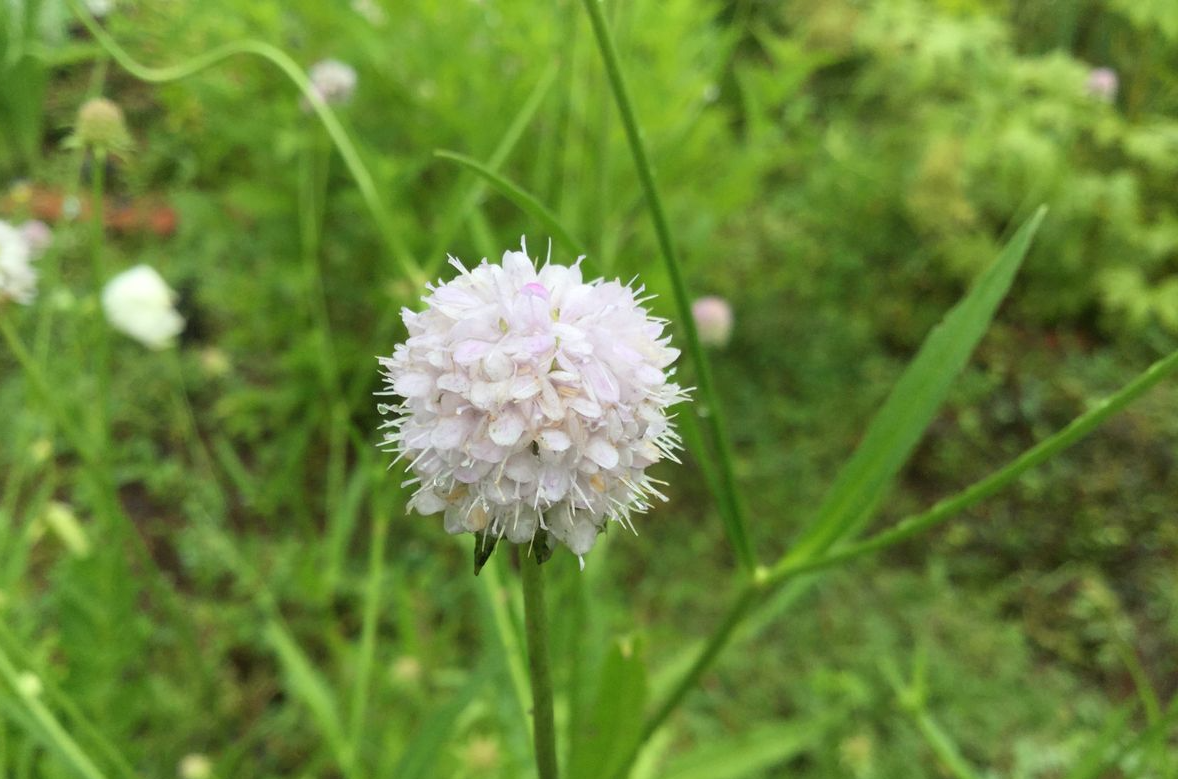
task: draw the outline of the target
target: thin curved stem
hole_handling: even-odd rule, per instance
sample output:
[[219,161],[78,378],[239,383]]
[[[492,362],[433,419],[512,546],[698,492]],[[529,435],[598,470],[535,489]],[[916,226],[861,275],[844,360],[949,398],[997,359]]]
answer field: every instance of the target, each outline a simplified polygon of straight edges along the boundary
[[653,171],[620,65],[617,51],[599,0],[583,0],[593,28],[654,225],[659,245],[671,282],[680,323],[686,335],[688,351],[696,368],[700,399],[695,409],[706,426],[718,455],[720,481],[724,488],[722,498],[725,510],[721,512],[734,553],[747,574],[758,565],[747,530],[748,523],[738,490],[733,467],[734,453],[726,433],[724,419],[709,361],[700,341],[691,310],[691,302],[662,202],[655,183]]
[[245,40],[228,43],[176,65],[163,67],[148,67],[135,60],[106,32],[77,0],[69,0],[72,10],[99,43],[122,68],[136,78],[151,83],[163,83],[182,79],[214,66],[232,57],[243,54],[257,56],[274,65],[296,85],[323,125],[353,178],[394,260],[405,277],[416,286],[424,286],[426,276],[413,257],[409,247],[393,224],[373,178],[352,141],[335,114],[312,87],[308,78],[296,62],[282,50],[263,41]]
[[539,779],[557,779],[558,771],[556,755],[552,681],[549,664],[547,626],[547,618],[545,607],[542,568],[535,557],[525,557],[520,564],[524,598],[526,631],[533,701],[534,746]]

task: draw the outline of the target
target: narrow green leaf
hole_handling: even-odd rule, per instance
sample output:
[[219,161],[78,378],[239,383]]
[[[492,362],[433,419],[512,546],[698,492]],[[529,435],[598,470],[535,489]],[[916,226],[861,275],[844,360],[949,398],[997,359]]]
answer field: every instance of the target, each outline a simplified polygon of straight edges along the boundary
[[817,516],[784,559],[784,563],[812,559],[866,522],[939,410],[953,382],[988,329],[998,307],[1008,291],[1046,211],[1041,207],[1010,241],[994,263],[980,276],[967,294],[931,332],[868,427],[860,445],[839,474],[818,511]]
[[535,197],[506,178],[480,162],[467,156],[446,150],[435,150],[435,156],[455,162],[477,173],[527,214],[542,225],[550,235],[575,255],[583,255],[587,254],[584,244],[573,237],[569,231],[565,229],[556,216]]
[[85,752],[78,745],[41,700],[39,679],[30,675],[21,676],[4,651],[0,650],[0,677],[5,684],[0,686],[0,693],[6,699],[11,698],[13,719],[60,759],[75,775],[87,779],[105,779],[104,775]]
[[617,643],[606,658],[601,674],[597,697],[583,727],[570,735],[571,751],[567,775],[569,779],[596,779],[614,775],[628,759],[635,735],[641,728],[647,690],[645,666],[638,643],[634,639]]
[[736,779],[756,775],[795,757],[807,750],[815,747],[830,724],[830,720],[799,722],[790,721],[759,725],[745,732],[714,742],[706,744],[672,761],[660,775],[665,779]]
[[272,620],[267,625],[265,631],[267,640],[279,658],[293,695],[306,705],[346,775],[351,775],[352,761],[337,703],[329,686],[289,633],[279,622]]
[[392,775],[401,779],[415,779],[438,776],[436,763],[451,742],[456,723],[462,715],[470,706],[488,673],[485,662],[484,667],[472,673],[470,679],[459,692],[427,716],[408,744]]

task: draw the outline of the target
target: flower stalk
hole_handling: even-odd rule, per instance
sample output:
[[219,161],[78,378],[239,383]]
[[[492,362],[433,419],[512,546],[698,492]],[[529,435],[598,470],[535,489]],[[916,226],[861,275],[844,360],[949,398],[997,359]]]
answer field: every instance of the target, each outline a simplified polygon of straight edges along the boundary
[[583,0],[588,13],[653,222],[660,248],[672,286],[679,322],[685,332],[688,352],[695,367],[699,384],[699,395],[696,411],[706,426],[718,457],[718,470],[723,489],[721,513],[734,552],[745,573],[752,573],[757,563],[748,532],[744,506],[740,499],[733,466],[734,453],[728,438],[722,410],[708,359],[702,346],[691,308],[691,301],[664,208],[655,183],[653,170],[620,65],[616,47],[606,21],[600,0]]
[[527,646],[533,701],[533,723],[534,745],[539,779],[557,779],[558,775],[555,741],[555,731],[553,701],[553,687],[549,663],[546,608],[544,597],[543,571],[538,556],[529,555],[521,560],[520,566],[524,598]]

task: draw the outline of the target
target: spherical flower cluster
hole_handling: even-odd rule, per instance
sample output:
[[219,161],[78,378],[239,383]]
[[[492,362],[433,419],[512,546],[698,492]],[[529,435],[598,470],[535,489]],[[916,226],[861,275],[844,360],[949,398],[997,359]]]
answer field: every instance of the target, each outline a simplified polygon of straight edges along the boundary
[[730,339],[734,324],[734,315],[731,307],[725,299],[717,296],[705,296],[694,301],[691,310],[700,341],[705,345],[719,347],[726,346]]
[[117,275],[107,283],[102,292],[102,306],[107,319],[114,328],[154,350],[163,349],[171,345],[184,328],[185,320],[175,309],[176,294],[152,267],[145,265],[139,265]]
[[36,295],[37,275],[31,264],[34,254],[24,234],[18,229],[0,220],[0,303],[11,300],[24,304],[30,304]]
[[72,145],[79,145],[84,148],[99,149],[110,152],[121,152],[130,148],[132,143],[121,108],[109,99],[99,97],[88,100],[79,110]]
[[1112,102],[1116,97],[1119,87],[1119,79],[1115,70],[1107,67],[1099,67],[1090,71],[1086,85],[1086,89],[1090,95],[1106,102]]
[[340,104],[345,103],[353,96],[357,83],[357,73],[353,67],[343,62],[332,59],[326,59],[316,63],[309,69],[309,77],[313,91],[327,104]]
[[529,545],[540,529],[581,557],[590,550],[609,519],[632,527],[630,514],[648,509],[653,498],[664,498],[645,469],[664,457],[673,459],[680,440],[667,417],[668,407],[686,398],[669,368],[679,354],[663,333],[667,321],[649,316],[637,291],[616,281],[583,281],[579,262],[570,267],[547,263],[537,270],[525,251],[505,252],[501,265],[483,263],[469,270],[452,258],[459,275],[448,283],[430,285],[423,312],[402,311],[409,338],[382,362],[387,394],[404,400],[380,409],[398,416],[384,423],[386,448],[408,461],[417,489],[409,504],[422,515],[444,512],[444,529],[453,534],[470,531]]

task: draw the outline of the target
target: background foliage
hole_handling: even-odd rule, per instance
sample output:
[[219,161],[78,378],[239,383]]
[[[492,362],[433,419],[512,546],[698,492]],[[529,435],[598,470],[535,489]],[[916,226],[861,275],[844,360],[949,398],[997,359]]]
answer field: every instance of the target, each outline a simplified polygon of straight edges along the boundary
[[[509,642],[519,639],[514,574],[504,558],[473,580],[466,546],[446,538],[438,522],[405,515],[375,443],[375,360],[399,338],[394,312],[412,296],[346,170],[285,75],[255,58],[238,57],[179,81],[149,86],[121,70],[57,0],[8,0],[0,9],[0,181],[11,182],[0,215],[16,222],[37,212],[38,194],[86,191],[91,163],[62,144],[85,97],[104,93],[125,108],[136,148],[110,168],[111,205],[174,212],[177,231],[110,231],[107,262],[116,269],[148,261],[181,291],[189,326],[178,354],[148,353],[126,339],[113,341],[112,470],[124,508],[178,595],[181,623],[153,589],[130,541],[103,524],[79,459],[5,352],[0,390],[0,648],[42,681],[41,698],[111,775],[171,776],[206,754],[215,777],[524,776],[531,763]],[[1011,459],[1178,342],[1178,8],[1163,0],[632,1],[607,3],[693,291],[725,295],[736,310],[735,339],[715,357],[758,549],[783,552],[921,339],[1024,219],[1044,201],[1051,213],[994,328],[885,507],[885,522],[924,507]],[[1170,386],[1148,397],[1079,448],[930,538],[829,577],[781,618],[745,635],[643,755],[636,776],[936,777],[961,773],[934,744],[947,733],[965,763],[1008,777],[1068,777],[1117,725],[1140,731],[1178,691],[1178,541],[1174,395]],[[170,65],[245,36],[277,45],[304,67],[329,56],[355,65],[360,87],[340,113],[388,206],[397,241],[435,275],[447,251],[466,260],[497,256],[527,234],[533,254],[545,251],[544,229],[435,149],[450,149],[490,164],[537,196],[587,248],[592,271],[645,281],[669,315],[668,286],[589,28],[576,2],[201,2],[117,2],[103,26],[142,63]],[[718,517],[692,463],[663,471],[672,501],[593,554],[583,576],[566,554],[554,558],[559,718],[602,750],[629,715],[717,622],[733,567]],[[84,223],[58,214],[38,304],[13,316],[53,383],[52,403],[83,419],[98,390],[88,351],[101,324]],[[0,776],[67,777],[66,763],[29,724],[9,685],[0,687]],[[1171,776],[1173,744],[1157,739],[1119,762],[1122,775]],[[1094,66],[1115,69],[1120,91],[1105,101],[1085,86]],[[594,776],[600,765],[572,749],[571,775]],[[364,633],[367,603],[378,603],[374,635]]]

